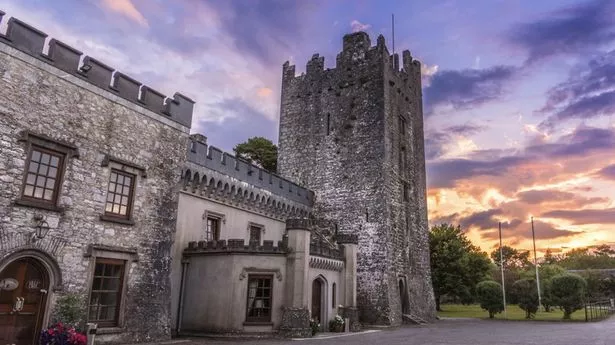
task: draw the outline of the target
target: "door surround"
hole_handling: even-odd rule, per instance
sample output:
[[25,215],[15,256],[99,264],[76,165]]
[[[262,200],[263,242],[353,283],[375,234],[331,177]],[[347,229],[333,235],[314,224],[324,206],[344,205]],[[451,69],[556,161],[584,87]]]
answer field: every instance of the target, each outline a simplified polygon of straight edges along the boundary
[[62,291],[62,276],[61,271],[57,262],[54,258],[47,253],[41,250],[33,248],[27,248],[3,255],[0,259],[0,272],[2,272],[12,263],[18,260],[27,258],[34,259],[46,271],[49,281],[49,288],[43,309],[43,314],[41,326],[44,328],[49,323],[50,313],[49,306],[51,301],[54,300],[54,292]]

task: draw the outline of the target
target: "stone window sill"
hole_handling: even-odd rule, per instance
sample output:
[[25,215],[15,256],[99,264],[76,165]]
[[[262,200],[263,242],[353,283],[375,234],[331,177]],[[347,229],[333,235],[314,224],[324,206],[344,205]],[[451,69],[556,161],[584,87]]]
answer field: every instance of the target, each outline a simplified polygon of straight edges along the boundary
[[63,212],[65,208],[61,207],[58,207],[58,206],[54,204],[27,199],[17,199],[14,203],[19,206],[20,206],[43,209],[50,211],[57,212]]
[[122,333],[126,330],[124,328],[120,327],[104,327],[102,328],[98,328],[96,329],[96,333],[97,335],[112,334],[117,334]]
[[273,322],[260,322],[252,321],[254,322],[248,321],[246,321],[242,324],[245,326],[273,326]]
[[135,224],[134,220],[117,217],[104,214],[100,214],[100,220],[103,221],[116,223],[126,225],[133,225]]

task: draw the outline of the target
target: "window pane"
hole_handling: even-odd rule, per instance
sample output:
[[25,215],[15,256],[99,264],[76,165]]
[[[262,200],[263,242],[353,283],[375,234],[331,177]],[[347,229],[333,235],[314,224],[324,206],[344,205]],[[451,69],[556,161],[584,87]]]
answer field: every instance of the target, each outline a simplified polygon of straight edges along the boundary
[[115,183],[109,183],[108,191],[110,192],[114,192],[115,190],[115,185],[116,187]]
[[58,167],[59,162],[59,158],[55,156],[52,156],[51,158],[50,165],[53,167]]
[[132,178],[128,176],[125,176],[124,184],[129,186],[129,184],[130,186],[132,182]]
[[39,187],[36,187],[34,191],[34,197],[37,198],[41,198],[43,197],[43,193],[44,189]]
[[27,178],[26,183],[29,184],[33,185],[34,184],[36,179],[36,175],[31,173],[30,172],[27,176]]
[[48,165],[50,162],[50,155],[46,153],[43,153],[41,157],[40,163]]
[[124,176],[119,174],[118,173],[117,183],[119,184],[123,184],[124,182]]
[[44,199],[47,200],[52,200],[53,198],[53,190],[49,189],[45,189],[44,195]]
[[39,165],[38,163],[32,162],[29,165],[29,172],[36,173],[38,171]]
[[31,160],[34,161],[40,161],[41,153],[39,151],[35,150],[32,151],[32,156]]
[[125,206],[121,206],[120,208],[120,212],[118,212],[122,215],[126,215],[127,213],[127,207]]
[[128,203],[128,198],[127,196],[123,196],[122,198],[121,196],[121,205],[126,206]]
[[117,174],[113,172],[112,172],[110,176],[110,181],[112,182],[116,182],[117,180]]
[[57,173],[57,168],[50,167],[48,172],[48,176],[52,178],[55,178]]
[[55,184],[55,179],[49,178],[48,178],[46,182],[45,187],[49,189],[53,189]]
[[26,185],[24,189],[24,195],[29,196],[33,196],[33,188],[34,190],[33,186],[27,185]]
[[119,213],[120,209],[120,206],[115,204],[114,203],[112,212],[115,213]]
[[123,189],[122,194],[125,195],[129,195],[130,191],[130,186],[124,186]]
[[38,174],[46,176],[48,172],[48,166],[43,164],[40,164]]
[[112,202],[114,199],[114,195],[112,193],[108,193],[107,196],[107,200],[108,202]]
[[101,276],[103,273],[103,269],[104,265],[103,264],[99,264],[97,263],[95,267],[95,276]]
[[41,187],[43,187],[45,184],[45,178],[44,178],[40,176],[37,179],[37,180],[35,185]]

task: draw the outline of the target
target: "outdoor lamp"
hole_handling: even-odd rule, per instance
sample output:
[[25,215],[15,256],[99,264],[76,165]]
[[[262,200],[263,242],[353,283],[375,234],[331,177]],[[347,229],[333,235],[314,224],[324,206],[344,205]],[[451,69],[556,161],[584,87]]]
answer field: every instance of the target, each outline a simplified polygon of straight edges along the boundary
[[49,225],[43,217],[44,216],[35,216],[36,223],[35,228],[35,232],[33,235],[33,239],[43,239],[48,233],[50,229]]

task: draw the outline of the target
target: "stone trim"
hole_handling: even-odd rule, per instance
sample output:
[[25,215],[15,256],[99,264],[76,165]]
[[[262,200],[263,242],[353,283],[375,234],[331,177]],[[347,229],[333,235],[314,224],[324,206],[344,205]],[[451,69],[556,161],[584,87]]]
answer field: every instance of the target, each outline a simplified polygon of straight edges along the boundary
[[[226,224],[226,215],[224,214],[212,211],[206,209],[203,214],[202,217],[202,219],[206,221],[208,217],[217,218],[223,223],[221,224]],[[220,231],[222,230],[221,228]]]
[[343,270],[345,265],[344,261],[327,258],[320,257],[310,256],[309,267],[317,269],[322,269],[331,271],[335,271],[339,272]]
[[239,280],[241,281],[247,278],[249,274],[274,274],[276,279],[279,281],[283,281],[283,276],[280,269],[265,269],[254,267],[244,267],[241,272],[239,276]]
[[63,290],[63,284],[62,271],[59,266],[55,257],[57,254],[47,252],[45,249],[33,247],[23,247],[11,252],[2,252],[0,262],[0,272],[3,271],[6,266],[16,260],[21,258],[30,257],[38,259],[48,271],[50,279],[51,289],[55,292]]
[[4,253],[9,253],[13,251],[30,249],[39,251],[50,254],[53,257],[57,257],[69,242],[66,240],[57,236],[48,235],[42,239],[40,239],[33,241],[33,236],[34,230],[31,232],[9,232],[2,230],[4,231],[0,231],[0,255]]
[[37,133],[28,130],[24,130],[19,133],[19,141],[25,142],[39,146],[66,154],[67,158],[79,158],[80,154],[78,148],[74,144],[55,139],[46,135]]
[[[105,154],[101,162],[101,167],[108,167],[110,166],[119,170],[124,171],[130,172],[143,178],[147,178],[147,172],[146,168],[131,162],[112,156],[108,154]],[[134,173],[134,170],[140,171],[140,174]],[[111,162],[115,163],[117,164],[112,164]]]
[[83,256],[87,258],[92,257],[102,257],[111,259],[115,259],[124,260],[130,262],[138,262],[138,252],[136,248],[131,248],[112,246],[101,244],[88,244],[85,255]]

